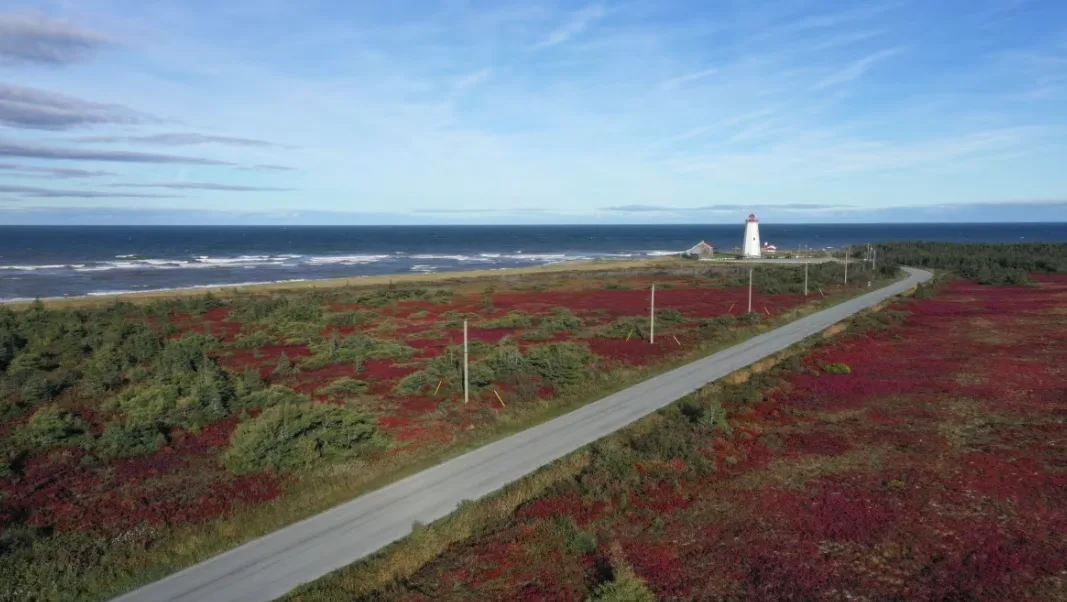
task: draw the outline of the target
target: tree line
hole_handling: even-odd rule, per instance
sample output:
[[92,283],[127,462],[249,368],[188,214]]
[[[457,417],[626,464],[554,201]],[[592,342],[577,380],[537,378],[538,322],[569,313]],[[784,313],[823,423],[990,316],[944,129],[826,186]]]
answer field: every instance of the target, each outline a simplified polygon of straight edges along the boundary
[[[1057,243],[1019,243],[1007,244],[985,243],[903,242],[891,242],[875,244],[875,255],[878,262],[886,266],[907,266],[947,270],[982,284],[997,285],[1030,283],[1029,273],[1067,273],[1067,244]],[[852,247],[853,257],[865,252],[865,247]]]

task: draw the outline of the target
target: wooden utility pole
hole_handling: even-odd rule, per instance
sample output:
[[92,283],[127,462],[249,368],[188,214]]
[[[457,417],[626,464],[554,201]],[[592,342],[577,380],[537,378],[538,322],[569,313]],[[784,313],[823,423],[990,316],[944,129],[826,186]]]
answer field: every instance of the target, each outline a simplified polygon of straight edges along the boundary
[[876,247],[872,247],[872,271],[876,271]]
[[463,341],[463,376],[464,404],[468,403],[469,399],[469,383],[468,360],[468,324],[467,320],[464,320]]
[[753,273],[753,268],[750,267],[749,275],[748,300],[748,313],[752,313],[752,295]]
[[808,296],[808,266],[809,262],[805,261],[804,268],[804,297]]
[[655,284],[652,284],[651,289],[651,298],[650,321],[650,343],[654,343],[654,331],[655,309]]
[[850,247],[846,246],[845,262],[844,273],[844,284],[847,285],[848,274],[849,254]]

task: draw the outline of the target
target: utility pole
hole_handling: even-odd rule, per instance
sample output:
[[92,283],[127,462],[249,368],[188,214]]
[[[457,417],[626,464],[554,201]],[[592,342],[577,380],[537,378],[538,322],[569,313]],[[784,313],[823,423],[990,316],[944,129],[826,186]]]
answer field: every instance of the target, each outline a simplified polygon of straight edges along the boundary
[[876,247],[872,247],[872,271],[876,271]]
[[749,277],[748,298],[748,313],[752,313],[752,294],[753,272],[753,268],[750,267]]
[[655,284],[652,284],[651,289],[651,298],[650,321],[650,343],[654,343],[654,330],[655,308]]
[[808,296],[808,268],[809,262],[805,261],[804,266],[804,297]]
[[468,360],[468,324],[467,320],[464,320],[463,341],[463,377],[464,381],[463,385],[464,395],[464,404],[468,403],[469,399],[469,383]]
[[847,285],[848,274],[849,252],[850,247],[846,246],[845,262],[844,273],[844,284]]

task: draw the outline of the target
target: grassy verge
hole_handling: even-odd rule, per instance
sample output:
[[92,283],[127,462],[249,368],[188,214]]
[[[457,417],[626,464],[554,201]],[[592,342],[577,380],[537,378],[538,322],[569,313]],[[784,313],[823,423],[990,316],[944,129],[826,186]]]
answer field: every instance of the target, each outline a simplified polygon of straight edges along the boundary
[[[590,463],[588,448],[583,448],[479,501],[461,505],[454,513],[430,525],[416,527],[410,536],[359,562],[355,563],[311,584],[302,587],[284,598],[289,602],[322,602],[338,600],[369,599],[377,592],[407,578],[452,546],[490,532],[506,522],[521,505],[539,497],[550,487],[572,479]],[[896,317],[874,315],[891,303],[886,302],[858,314],[845,321],[704,388],[594,444],[612,445],[607,439],[637,436],[648,433],[664,422],[662,413],[689,400],[700,399],[702,404],[722,396],[723,387],[741,387],[755,376],[769,371],[788,359],[795,358],[843,332],[863,331]],[[832,305],[847,299],[827,299],[827,305]],[[722,345],[726,348],[738,341]],[[687,358],[681,365],[694,358]]]

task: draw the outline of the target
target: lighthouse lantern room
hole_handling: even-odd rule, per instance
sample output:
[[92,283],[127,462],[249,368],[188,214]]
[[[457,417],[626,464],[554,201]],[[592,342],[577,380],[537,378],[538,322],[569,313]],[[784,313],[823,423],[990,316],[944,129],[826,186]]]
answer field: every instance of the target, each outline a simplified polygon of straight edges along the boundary
[[743,256],[747,258],[761,258],[761,250],[759,234],[759,223],[757,218],[752,212],[746,221],[743,249]]

